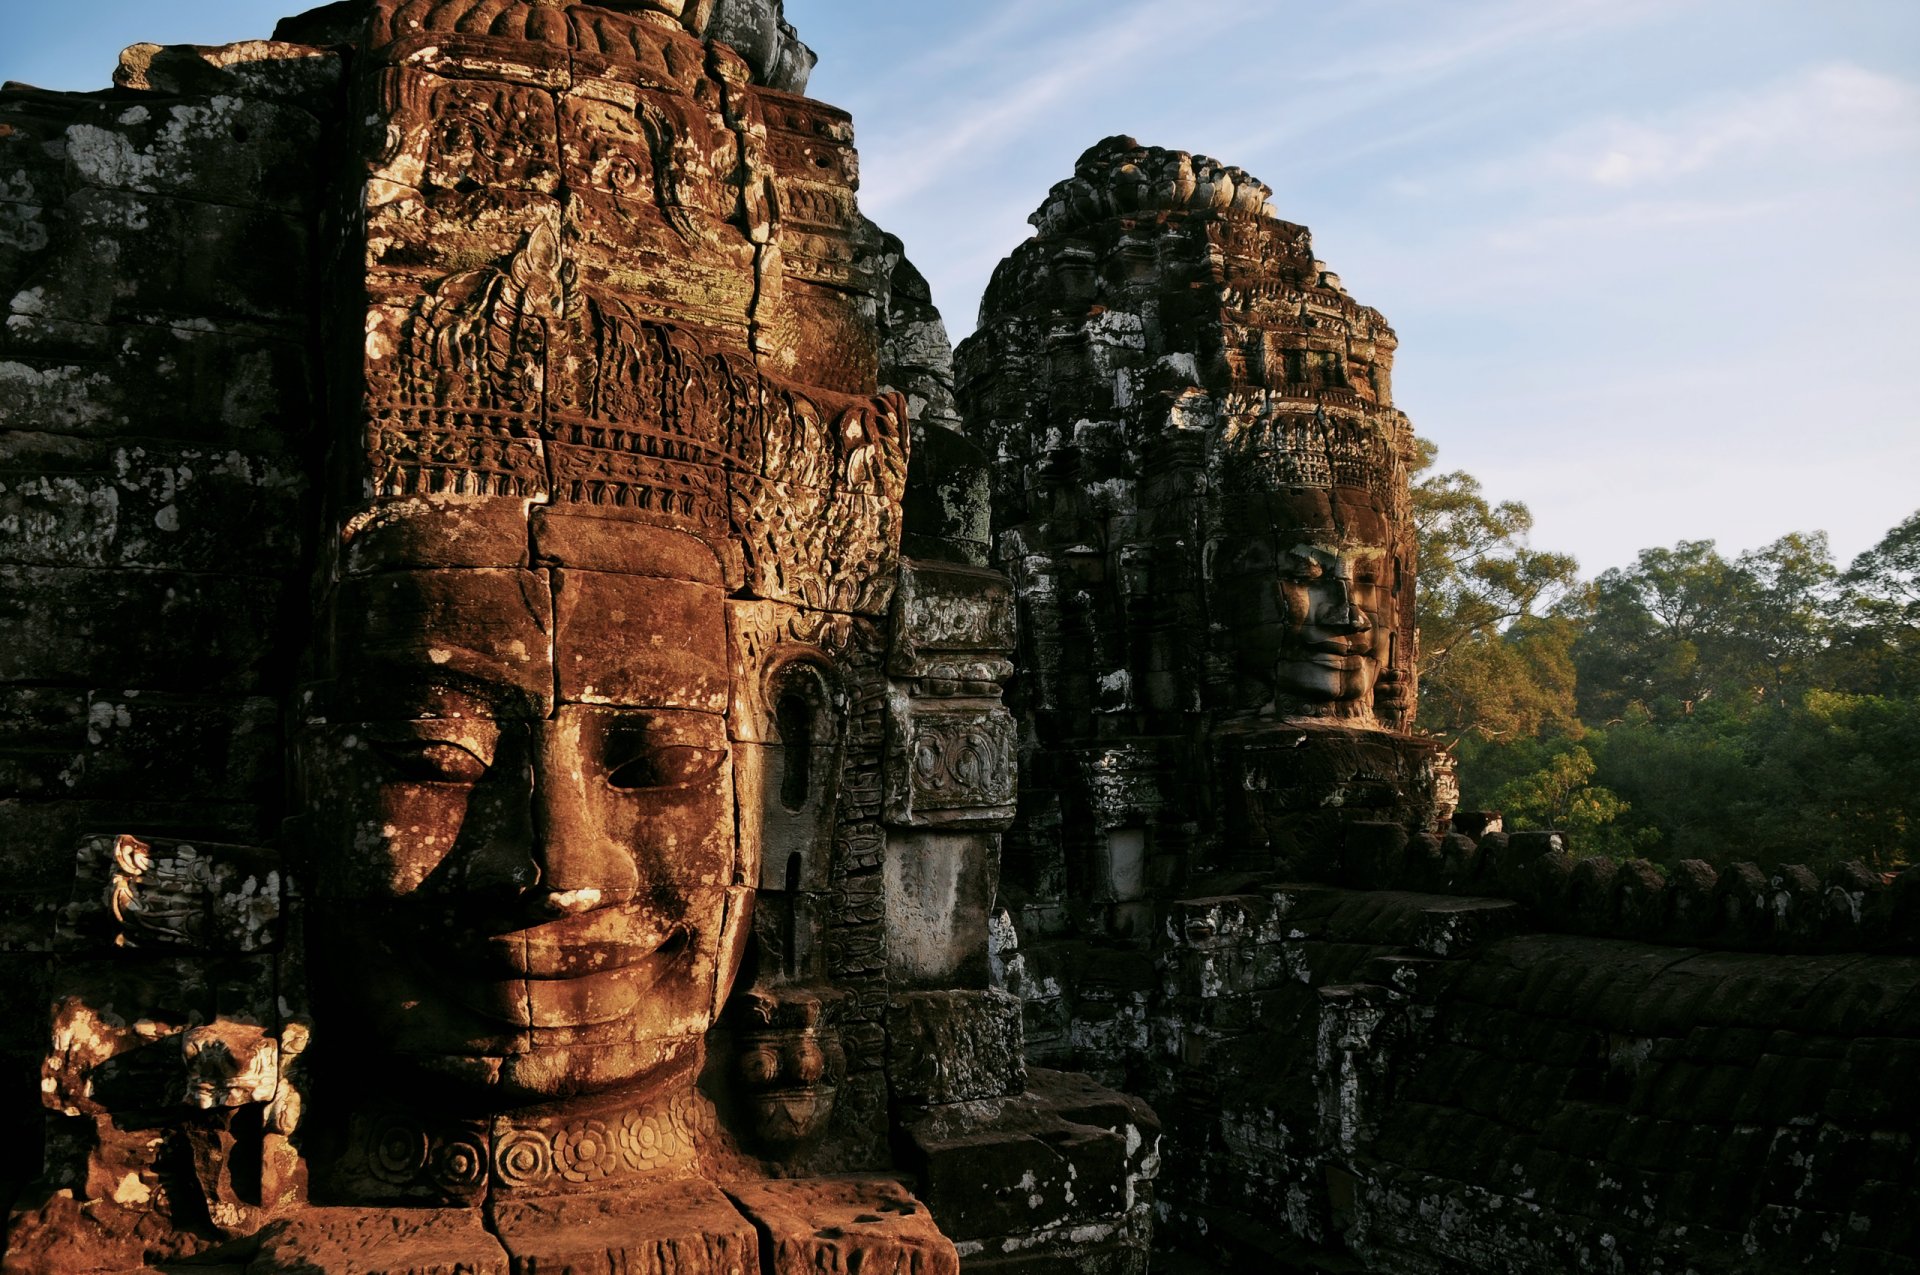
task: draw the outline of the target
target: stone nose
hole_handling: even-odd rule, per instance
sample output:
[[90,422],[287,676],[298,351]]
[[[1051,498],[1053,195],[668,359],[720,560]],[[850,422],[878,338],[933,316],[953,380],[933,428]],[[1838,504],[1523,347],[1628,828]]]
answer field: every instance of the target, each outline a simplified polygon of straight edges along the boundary
[[550,722],[538,745],[532,785],[531,855],[537,875],[528,893],[535,907],[552,916],[576,915],[629,900],[637,892],[638,876],[633,850],[608,828],[607,789],[600,759],[583,756],[578,737]]
[[1324,583],[1325,595],[1315,610],[1314,623],[1321,628],[1347,633],[1363,632],[1371,629],[1373,623],[1365,611],[1354,601],[1349,582],[1341,577],[1329,577]]

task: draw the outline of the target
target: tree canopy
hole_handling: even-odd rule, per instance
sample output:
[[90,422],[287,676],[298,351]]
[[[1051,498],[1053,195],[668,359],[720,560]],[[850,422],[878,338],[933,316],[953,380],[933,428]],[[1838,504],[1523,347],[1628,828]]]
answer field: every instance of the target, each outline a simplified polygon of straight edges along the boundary
[[1902,522],[1842,571],[1823,532],[1796,533],[1728,558],[1710,539],[1644,549],[1632,563],[1583,581],[1572,557],[1531,547],[1532,516],[1523,504],[1492,501],[1470,474],[1433,472],[1434,450],[1425,444],[1412,494],[1421,548],[1422,724],[1458,748],[1465,805],[1503,810],[1511,827],[1561,827],[1581,852],[1770,863],[1859,860],[1886,871],[1920,858],[1920,511]]

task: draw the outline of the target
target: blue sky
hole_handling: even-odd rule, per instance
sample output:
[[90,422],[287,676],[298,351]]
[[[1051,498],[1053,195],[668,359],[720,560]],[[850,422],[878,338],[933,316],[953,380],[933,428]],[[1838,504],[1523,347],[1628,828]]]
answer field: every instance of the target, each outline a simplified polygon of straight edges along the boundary
[[[967,331],[991,266],[1030,232],[1024,219],[1086,146],[1112,132],[1217,156],[1268,181],[1281,215],[1313,227],[1319,251],[1359,299],[1383,309],[1402,337],[1395,395],[1447,465],[1475,472],[1496,497],[1525,500],[1536,514],[1535,544],[1576,553],[1589,572],[1628,561],[1639,547],[1712,537],[1731,553],[1797,530],[1826,529],[1844,561],[1920,504],[1920,4],[1910,0],[1189,0],[1176,4],[1087,0],[788,0],[789,15],[822,58],[810,91],[855,112],[867,212],[905,240],[958,336]],[[119,46],[138,40],[215,42],[266,35],[284,6],[240,0],[8,0],[0,76],[73,90],[105,84]]]

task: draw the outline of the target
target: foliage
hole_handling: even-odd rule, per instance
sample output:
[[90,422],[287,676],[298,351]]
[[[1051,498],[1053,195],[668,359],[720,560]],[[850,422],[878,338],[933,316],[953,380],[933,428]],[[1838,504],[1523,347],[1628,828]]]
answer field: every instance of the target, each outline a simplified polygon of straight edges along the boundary
[[1844,583],[1861,597],[1879,604],[1911,623],[1920,623],[1920,510],[1891,530],[1876,546],[1858,556],[1845,574]]
[[1496,792],[1494,801],[1516,829],[1534,828],[1562,830],[1570,834],[1571,844],[1582,852],[1634,857],[1658,842],[1658,833],[1646,828],[1632,829],[1616,824],[1632,807],[1610,789],[1591,783],[1598,768],[1589,751],[1577,745],[1552,754],[1542,768],[1508,782]]
[[1920,511],[1840,571],[1823,533],[1794,534],[1728,559],[1709,539],[1643,550],[1633,563],[1581,584],[1571,558],[1527,547],[1531,519],[1522,505],[1489,502],[1470,475],[1451,473],[1421,477],[1414,490],[1422,553],[1423,727],[1455,736],[1466,806],[1503,810],[1513,828],[1556,827],[1569,833],[1576,852],[1733,862],[1826,864],[1854,858],[1887,872],[1920,859]]
[[1489,503],[1476,479],[1462,471],[1421,475],[1432,467],[1437,449],[1422,439],[1411,497],[1419,544],[1421,663],[1426,699],[1421,716],[1424,726],[1451,734],[1512,735],[1575,727],[1568,645],[1571,635],[1538,620],[1551,603],[1577,582],[1577,563],[1570,556],[1534,550],[1527,543],[1533,516],[1518,502]]

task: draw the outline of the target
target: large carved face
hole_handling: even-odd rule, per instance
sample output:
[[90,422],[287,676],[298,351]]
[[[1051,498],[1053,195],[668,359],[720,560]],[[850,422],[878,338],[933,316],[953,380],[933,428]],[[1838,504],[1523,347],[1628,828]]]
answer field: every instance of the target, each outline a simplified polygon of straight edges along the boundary
[[1392,662],[1397,609],[1393,584],[1397,566],[1386,521],[1370,511],[1349,511],[1361,515],[1340,520],[1340,527],[1284,526],[1223,539],[1215,545],[1212,596],[1237,668],[1256,693],[1284,714],[1372,719],[1375,687]]
[[316,982],[327,1021],[362,1028],[371,1068],[397,1060],[515,1102],[666,1081],[690,1067],[730,980],[753,867],[739,861],[727,710],[728,670],[724,602],[716,584],[586,570],[400,571],[346,582],[336,610],[340,705],[310,752],[311,785],[318,795]]

